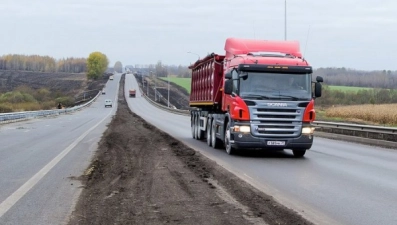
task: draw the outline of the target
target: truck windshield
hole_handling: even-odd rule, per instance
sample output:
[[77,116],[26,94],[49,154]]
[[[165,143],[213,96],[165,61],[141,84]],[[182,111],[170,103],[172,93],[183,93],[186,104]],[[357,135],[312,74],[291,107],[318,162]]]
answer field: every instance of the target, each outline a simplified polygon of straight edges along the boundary
[[309,100],[312,98],[311,81],[311,74],[287,74],[273,73],[253,72],[249,72],[247,80],[240,79],[238,92],[241,97],[247,99],[266,99],[289,100]]

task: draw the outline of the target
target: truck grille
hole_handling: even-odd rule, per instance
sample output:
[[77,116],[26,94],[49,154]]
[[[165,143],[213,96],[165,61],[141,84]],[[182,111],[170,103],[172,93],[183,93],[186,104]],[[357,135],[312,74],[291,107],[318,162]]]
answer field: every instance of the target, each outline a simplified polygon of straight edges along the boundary
[[280,137],[297,137],[301,134],[302,126],[302,121],[305,108],[297,105],[301,102],[285,102],[287,106],[268,106],[267,103],[262,103],[258,101],[256,105],[253,106],[249,106],[251,122],[251,132],[253,136],[262,137],[271,137],[275,138]]

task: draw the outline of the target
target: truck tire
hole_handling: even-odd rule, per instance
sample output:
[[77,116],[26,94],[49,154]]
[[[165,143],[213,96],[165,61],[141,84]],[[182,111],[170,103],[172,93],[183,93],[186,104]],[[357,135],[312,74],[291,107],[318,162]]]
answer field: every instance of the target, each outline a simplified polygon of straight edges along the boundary
[[192,138],[195,139],[195,119],[194,112],[192,112],[191,117],[191,130]]
[[293,150],[293,154],[295,158],[302,158],[305,154],[306,153],[306,149],[293,149],[292,152]]
[[201,140],[204,139],[204,133],[200,128],[200,114],[199,112],[196,116],[196,122],[197,136],[197,140]]
[[227,154],[232,155],[236,153],[236,149],[233,148],[230,142],[231,135],[230,130],[230,123],[228,122],[226,127],[225,134],[225,143],[224,141],[225,147]]
[[206,134],[206,138],[207,144],[208,146],[212,146],[211,133],[212,133],[211,124],[212,126],[211,118],[209,118],[207,119]]
[[216,137],[216,133],[215,124],[216,123],[215,119],[213,119],[211,125],[211,144],[214,149],[217,149],[221,148],[222,144],[221,140],[220,140]]

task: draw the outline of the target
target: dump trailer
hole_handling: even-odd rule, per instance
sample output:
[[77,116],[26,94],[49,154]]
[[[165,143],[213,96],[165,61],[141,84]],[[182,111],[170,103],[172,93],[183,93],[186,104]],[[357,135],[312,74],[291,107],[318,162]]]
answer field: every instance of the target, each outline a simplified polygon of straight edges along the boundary
[[208,145],[217,148],[225,148],[228,154],[233,154],[237,151],[242,151],[246,149],[269,150],[276,150],[291,149],[295,157],[303,157],[306,152],[312,145],[314,128],[311,124],[315,119],[314,99],[321,96],[323,77],[316,77],[316,81],[312,81],[312,68],[300,52],[299,43],[295,41],[274,41],[228,38],[225,44],[225,54],[223,55],[213,53],[189,66],[192,72],[190,101],[191,113],[191,129],[192,137],[196,139],[206,139]]
[[129,92],[129,97],[134,97],[135,99],[136,95],[136,90],[134,89],[130,89]]

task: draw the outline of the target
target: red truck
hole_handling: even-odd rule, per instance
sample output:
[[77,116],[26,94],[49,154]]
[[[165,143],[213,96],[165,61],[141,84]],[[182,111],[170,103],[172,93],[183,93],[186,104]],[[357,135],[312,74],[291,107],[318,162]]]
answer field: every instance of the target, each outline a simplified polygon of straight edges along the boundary
[[130,89],[129,92],[129,97],[134,97],[135,99],[136,95],[136,90],[134,89]]
[[306,152],[312,146],[314,128],[311,123],[315,120],[314,99],[321,96],[323,78],[318,76],[316,81],[312,81],[312,68],[307,61],[303,58],[297,41],[273,41],[227,38],[225,45],[225,55],[211,54],[204,58],[199,60],[189,67],[192,71],[190,102],[191,109],[191,132],[194,139],[206,139],[208,145],[216,148],[225,147],[227,154],[234,154],[237,150],[250,149],[272,149],[276,150],[291,149],[295,157],[303,157]]

